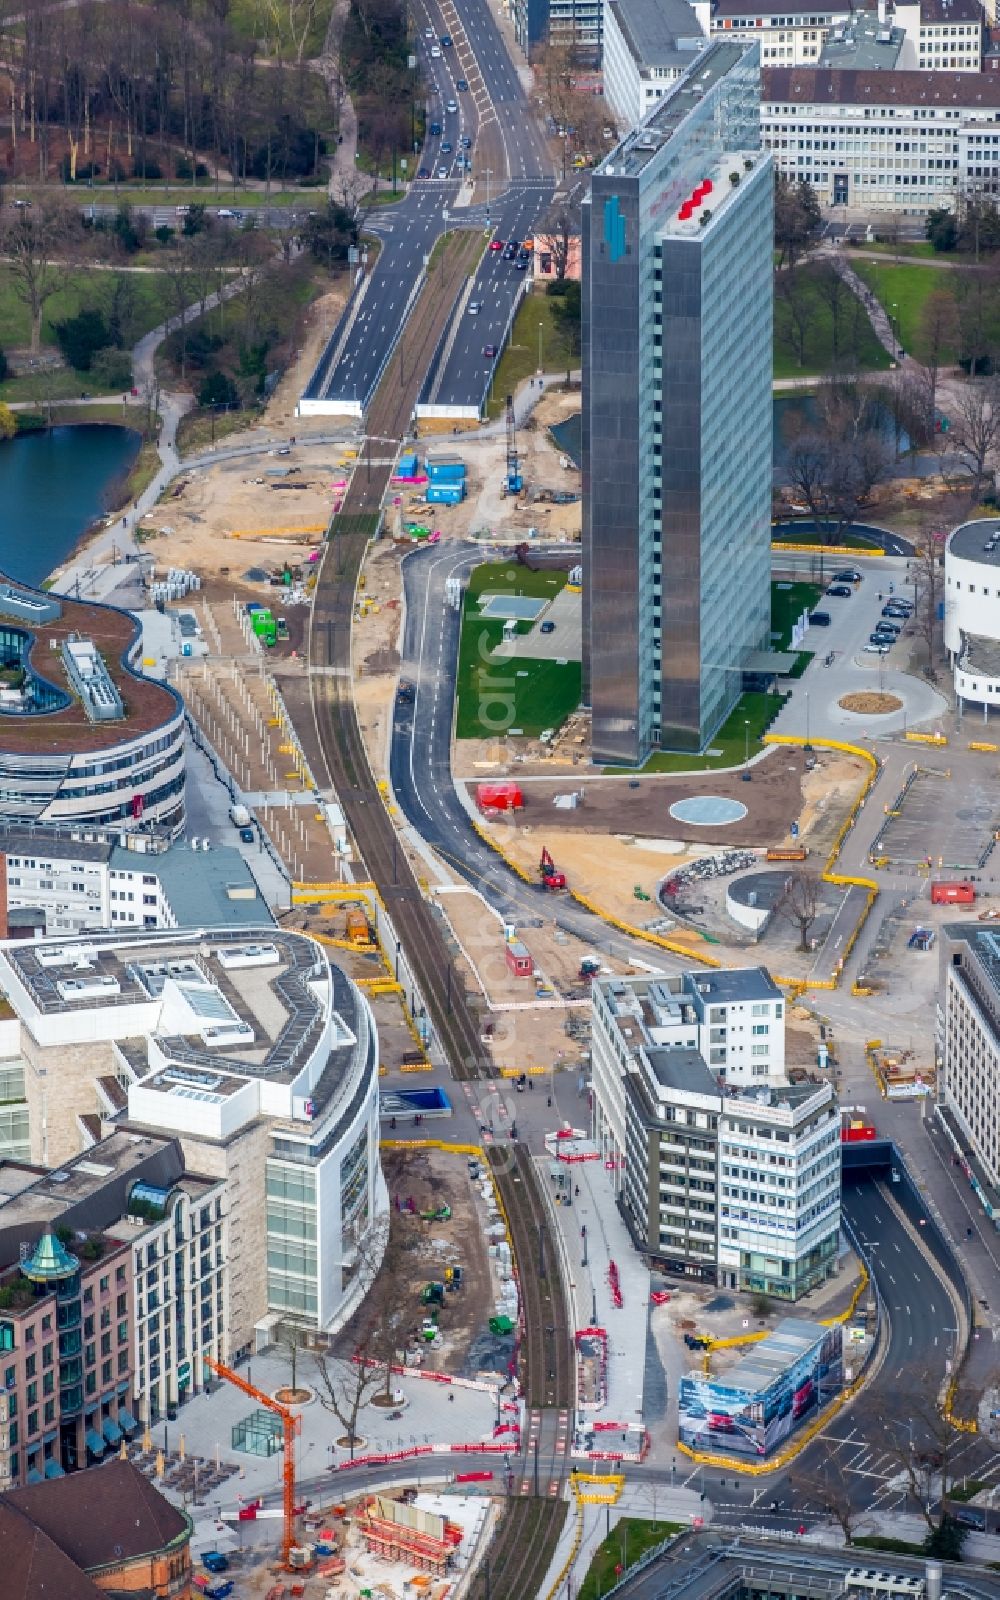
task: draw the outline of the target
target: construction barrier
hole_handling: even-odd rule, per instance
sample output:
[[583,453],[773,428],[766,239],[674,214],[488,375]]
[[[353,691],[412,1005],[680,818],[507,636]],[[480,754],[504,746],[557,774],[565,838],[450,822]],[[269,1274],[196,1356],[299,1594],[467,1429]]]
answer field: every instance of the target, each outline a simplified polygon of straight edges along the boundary
[[[570,1485],[578,1504],[616,1505],[621,1497],[626,1480],[623,1474],[608,1474],[604,1475],[581,1472],[576,1469],[570,1469]],[[601,1493],[582,1488],[581,1485],[593,1485],[596,1489],[606,1491]]]
[[551,1587],[546,1591],[545,1600],[555,1600],[562,1592],[579,1552],[583,1533],[583,1505],[577,1502],[575,1513],[576,1521],[573,1540],[566,1561],[560,1571]]
[[833,557],[863,558],[868,557],[882,557],[885,553],[881,547],[873,545],[861,547],[852,547],[798,543],[772,540],[771,545],[772,551],[829,555]]
[[745,1461],[719,1454],[698,1451],[678,1439],[676,1448],[697,1464],[725,1469],[732,1472],[756,1476],[766,1476],[789,1465],[816,1436],[860,1390],[863,1379],[849,1385],[798,1434],[788,1448],[766,1463]]
[[969,742],[968,748],[970,751],[991,753],[997,753],[1000,747],[993,743],[978,741]]
[[721,969],[724,965],[718,958],[694,949],[689,945],[637,927],[613,916],[587,897],[576,891],[569,890],[570,898],[609,925],[616,928],[628,936],[666,950],[715,969]]
[[907,742],[913,742],[936,746],[944,746],[948,744],[947,736],[937,733],[923,733],[907,730],[904,737]]

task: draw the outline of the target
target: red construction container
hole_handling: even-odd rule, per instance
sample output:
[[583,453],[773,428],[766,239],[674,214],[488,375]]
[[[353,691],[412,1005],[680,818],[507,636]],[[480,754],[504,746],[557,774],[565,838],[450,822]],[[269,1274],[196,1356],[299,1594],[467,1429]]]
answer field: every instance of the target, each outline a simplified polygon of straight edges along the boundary
[[523,792],[515,781],[502,781],[500,782],[485,782],[477,785],[477,803],[481,810],[513,811],[522,809],[524,804]]
[[971,883],[963,881],[932,883],[931,888],[931,904],[957,904],[970,905],[974,903],[976,898],[975,888]]
[[507,944],[505,948],[506,965],[511,974],[516,977],[531,977],[534,972],[533,958],[524,944],[519,941],[512,941]]
[[875,1140],[877,1136],[875,1127],[868,1124],[854,1123],[848,1126],[842,1127],[841,1134],[841,1142],[865,1142]]

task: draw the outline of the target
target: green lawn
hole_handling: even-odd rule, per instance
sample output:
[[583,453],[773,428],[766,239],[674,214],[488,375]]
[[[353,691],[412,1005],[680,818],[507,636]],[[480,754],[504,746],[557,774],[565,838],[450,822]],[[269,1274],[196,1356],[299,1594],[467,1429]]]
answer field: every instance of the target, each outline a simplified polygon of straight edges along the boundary
[[[487,563],[473,570],[465,601],[456,690],[457,694],[456,738],[492,738],[516,729],[527,736],[536,736],[546,729],[558,727],[579,704],[581,691],[581,662],[492,655],[503,636],[503,621],[480,618],[477,600],[482,593],[505,593],[551,598],[566,584],[565,572],[533,572],[514,563]],[[519,623],[518,634],[531,632],[531,624]]]
[[[806,376],[827,371],[834,359],[833,320],[831,307],[823,293],[823,285],[833,274],[833,267],[825,261],[813,261],[797,266],[792,279],[784,270],[775,274],[774,335],[774,378],[779,379]],[[879,342],[861,303],[854,295],[844,295],[839,313],[838,355],[845,357],[849,351],[861,370],[888,369],[890,357]],[[796,322],[784,291],[793,283],[806,330],[801,359],[795,336]],[[856,263],[859,273],[864,263]]]
[[869,242],[858,240],[851,240],[848,247],[864,252],[870,252],[893,258],[898,257],[934,260],[941,257],[929,241],[902,241],[895,245],[881,241]]
[[786,650],[790,647],[792,627],[803,611],[812,609],[823,592],[823,585],[807,582],[771,582],[771,632],[778,637],[773,640],[775,649]]
[[[817,534],[813,529],[782,528],[779,533],[772,529],[772,538],[777,538],[781,544],[795,544],[812,545],[817,542]],[[880,550],[879,546],[875,545],[861,536],[850,532],[840,536],[839,542],[856,549],[868,551]]]
[[543,371],[565,374],[567,370],[579,366],[581,357],[569,353],[564,338],[557,329],[552,313],[554,301],[543,292],[534,291],[525,297],[515,318],[510,339],[503,351],[492,386],[492,396],[488,403],[487,413],[489,417],[499,416],[503,410],[506,396],[515,393],[519,384],[536,373],[539,365],[539,325],[541,325],[541,364]]
[[[751,757],[763,748],[762,739],[787,698],[786,694],[770,694],[749,692],[743,694],[729,717],[712,740],[709,753],[702,754],[658,752],[651,755],[641,770],[646,774],[709,771],[728,768],[743,764],[747,750]],[[605,767],[604,772],[634,774],[634,769]]]
[[650,1549],[658,1545],[671,1536],[688,1531],[686,1525],[674,1522],[654,1521],[631,1517],[621,1519],[597,1548],[586,1576],[577,1593],[577,1600],[597,1600],[611,1589],[624,1571]]
[[[904,350],[919,354],[921,317],[927,298],[934,289],[952,289],[954,275],[945,270],[890,262],[885,263],[868,260],[854,260],[854,269],[872,290],[888,314],[894,316]],[[947,363],[957,360],[958,350],[944,352]]]
[[[70,269],[64,274],[63,285],[46,303],[42,321],[42,340],[44,344],[55,344],[53,324],[75,314],[86,304],[101,306],[111,288],[116,274],[105,270],[89,272],[85,269]],[[136,339],[163,321],[170,312],[170,281],[164,273],[129,274],[134,293],[134,335]],[[0,265],[0,347],[27,346],[30,339],[30,319],[27,309],[14,291],[10,270]],[[85,374],[77,386],[76,392],[88,386]]]
[[[320,204],[325,202],[324,188],[298,188],[293,185],[283,191],[275,179],[269,197],[263,189],[249,189],[220,185],[217,191],[212,179],[200,180],[196,183],[175,179],[145,186],[105,183],[66,185],[59,191],[85,208],[92,203],[99,206],[116,206],[120,204],[148,207],[175,207],[180,204],[201,203],[211,208],[224,207],[245,210],[263,205],[276,206],[287,205],[317,209],[314,197],[318,195]],[[51,194],[51,186],[28,185],[9,186],[8,195],[35,197]]]

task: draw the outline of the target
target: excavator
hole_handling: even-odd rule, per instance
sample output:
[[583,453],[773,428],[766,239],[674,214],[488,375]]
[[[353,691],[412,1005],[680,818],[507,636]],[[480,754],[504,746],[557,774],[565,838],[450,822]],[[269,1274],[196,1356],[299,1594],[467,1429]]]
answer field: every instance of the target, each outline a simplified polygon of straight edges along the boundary
[[566,875],[557,869],[549,851],[543,846],[539,865],[539,869],[543,887],[553,891],[566,889],[567,885]]

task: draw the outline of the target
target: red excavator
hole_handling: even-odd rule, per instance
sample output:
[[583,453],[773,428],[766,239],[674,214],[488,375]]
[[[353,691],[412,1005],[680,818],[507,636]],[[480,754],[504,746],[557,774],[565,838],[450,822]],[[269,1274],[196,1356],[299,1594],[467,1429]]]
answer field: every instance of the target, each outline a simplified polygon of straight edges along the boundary
[[543,887],[549,890],[563,890],[568,886],[565,874],[557,869],[551,856],[547,849],[543,846],[539,866]]

